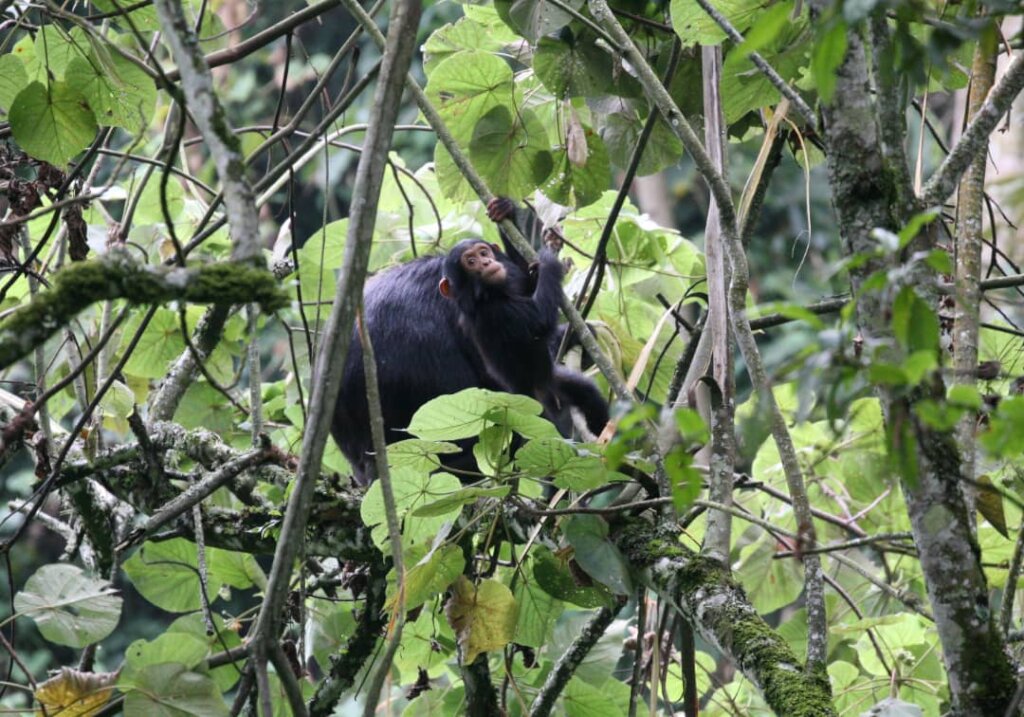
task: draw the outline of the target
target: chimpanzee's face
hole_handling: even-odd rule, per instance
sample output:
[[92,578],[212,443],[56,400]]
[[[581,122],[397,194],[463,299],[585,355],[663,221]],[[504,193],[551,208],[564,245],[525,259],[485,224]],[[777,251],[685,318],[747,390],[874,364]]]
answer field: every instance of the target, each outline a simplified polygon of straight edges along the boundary
[[500,285],[506,281],[507,273],[505,266],[495,255],[491,245],[481,242],[472,245],[463,252],[460,258],[460,265],[464,271],[485,284],[494,285]]

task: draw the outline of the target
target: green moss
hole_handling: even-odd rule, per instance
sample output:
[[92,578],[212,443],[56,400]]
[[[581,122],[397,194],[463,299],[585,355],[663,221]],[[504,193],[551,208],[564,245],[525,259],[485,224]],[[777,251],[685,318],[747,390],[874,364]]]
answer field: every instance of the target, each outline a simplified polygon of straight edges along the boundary
[[223,305],[259,303],[265,311],[273,311],[286,305],[289,300],[274,277],[267,269],[245,262],[226,262],[186,269],[168,269],[136,264],[124,255],[113,253],[99,259],[71,264],[60,271],[54,278],[52,286],[15,311],[0,324],[0,369],[8,366],[39,345],[91,304],[105,300],[124,299],[135,305],[160,304],[172,301]]
[[679,541],[678,531],[671,526],[655,526],[640,518],[623,523],[616,535],[616,543],[632,566],[646,571],[653,586],[664,594],[677,595],[688,620],[693,621],[692,610],[705,599],[706,591],[715,591],[714,599],[708,603],[696,628],[728,651],[747,675],[758,680],[766,700],[776,713],[785,717],[827,717],[834,714],[827,675],[822,670],[807,673],[788,644],[758,615],[738,584],[733,581],[727,568],[716,561],[688,550]]

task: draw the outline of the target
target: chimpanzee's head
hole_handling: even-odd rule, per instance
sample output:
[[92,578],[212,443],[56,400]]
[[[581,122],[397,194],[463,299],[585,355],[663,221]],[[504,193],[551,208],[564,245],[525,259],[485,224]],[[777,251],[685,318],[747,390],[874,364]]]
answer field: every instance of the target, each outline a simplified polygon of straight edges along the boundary
[[440,294],[448,298],[457,297],[467,289],[477,290],[486,287],[500,287],[505,285],[509,277],[510,260],[501,252],[498,246],[478,239],[468,239],[460,242],[450,251],[444,263],[444,273],[439,285]]

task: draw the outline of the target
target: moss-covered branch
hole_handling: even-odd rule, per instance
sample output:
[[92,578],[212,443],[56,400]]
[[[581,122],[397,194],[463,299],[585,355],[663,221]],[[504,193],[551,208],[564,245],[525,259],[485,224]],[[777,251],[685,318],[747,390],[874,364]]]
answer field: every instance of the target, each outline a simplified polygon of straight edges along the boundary
[[616,541],[629,563],[639,570],[646,581],[666,599],[672,600],[697,633],[732,658],[746,677],[761,690],[767,703],[777,714],[789,717],[827,717],[835,714],[827,675],[822,672],[806,672],[785,640],[764,622],[739,586],[720,563],[692,552],[680,544],[678,530],[667,527],[658,527],[639,519],[629,523],[617,532]]
[[81,311],[97,301],[124,299],[133,304],[157,304],[175,301],[206,304],[211,303],[235,304],[257,302],[267,311],[285,306],[287,299],[271,272],[248,263],[226,262],[190,268],[165,268],[138,264],[121,254],[113,253],[99,259],[71,264],[56,274],[52,287],[13,312],[0,325],[0,370],[10,366],[67,324]]

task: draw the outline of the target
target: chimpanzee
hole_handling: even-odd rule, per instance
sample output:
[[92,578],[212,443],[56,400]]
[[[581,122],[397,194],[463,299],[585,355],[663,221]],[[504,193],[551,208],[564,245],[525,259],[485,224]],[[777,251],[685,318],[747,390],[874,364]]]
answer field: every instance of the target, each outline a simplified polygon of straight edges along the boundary
[[[563,266],[553,252],[546,248],[541,250],[535,278],[522,269],[522,261],[517,252],[511,258],[492,244],[470,238],[459,243],[450,252],[444,264],[444,276],[439,285],[440,293],[459,307],[461,325],[472,339],[490,376],[498,381],[505,390],[533,397],[542,403],[547,417],[558,425],[565,417],[564,406],[575,406],[583,413],[588,429],[599,435],[609,419],[607,404],[595,385],[584,376],[554,362],[551,346],[558,327],[558,309],[562,294]],[[501,208],[492,204],[489,208],[492,218],[500,218]],[[560,430],[567,434],[572,424],[561,423]]]
[[[363,317],[375,349],[381,402],[386,440],[390,443],[410,437],[405,431],[417,409],[432,398],[474,387],[509,391],[510,383],[489,371],[476,342],[460,321],[461,309],[457,303],[442,296],[438,288],[444,276],[445,256],[427,256],[388,270],[370,279],[364,288]],[[363,369],[363,353],[357,334],[354,330],[332,422],[332,435],[349,461],[357,481],[364,485],[373,479],[373,451]],[[548,388],[551,397],[545,407],[558,402],[582,409],[593,432],[599,432],[607,419],[607,407],[596,387],[589,380],[564,368],[552,369],[553,357],[548,353],[546,375],[554,376],[555,386],[533,386],[523,393],[536,397],[536,389]],[[533,292],[544,272],[532,277],[527,264],[502,235],[507,266],[513,266],[521,299]],[[445,465],[454,470],[472,470],[476,464],[469,450],[445,458]],[[512,204],[506,200],[495,200],[488,208],[489,215],[496,221],[507,216]],[[536,361],[525,349],[504,363]],[[557,315],[558,293],[554,293],[552,322]],[[566,435],[571,427],[562,419],[558,428]],[[560,293],[561,268],[554,284]],[[592,408],[596,400],[601,410]]]

